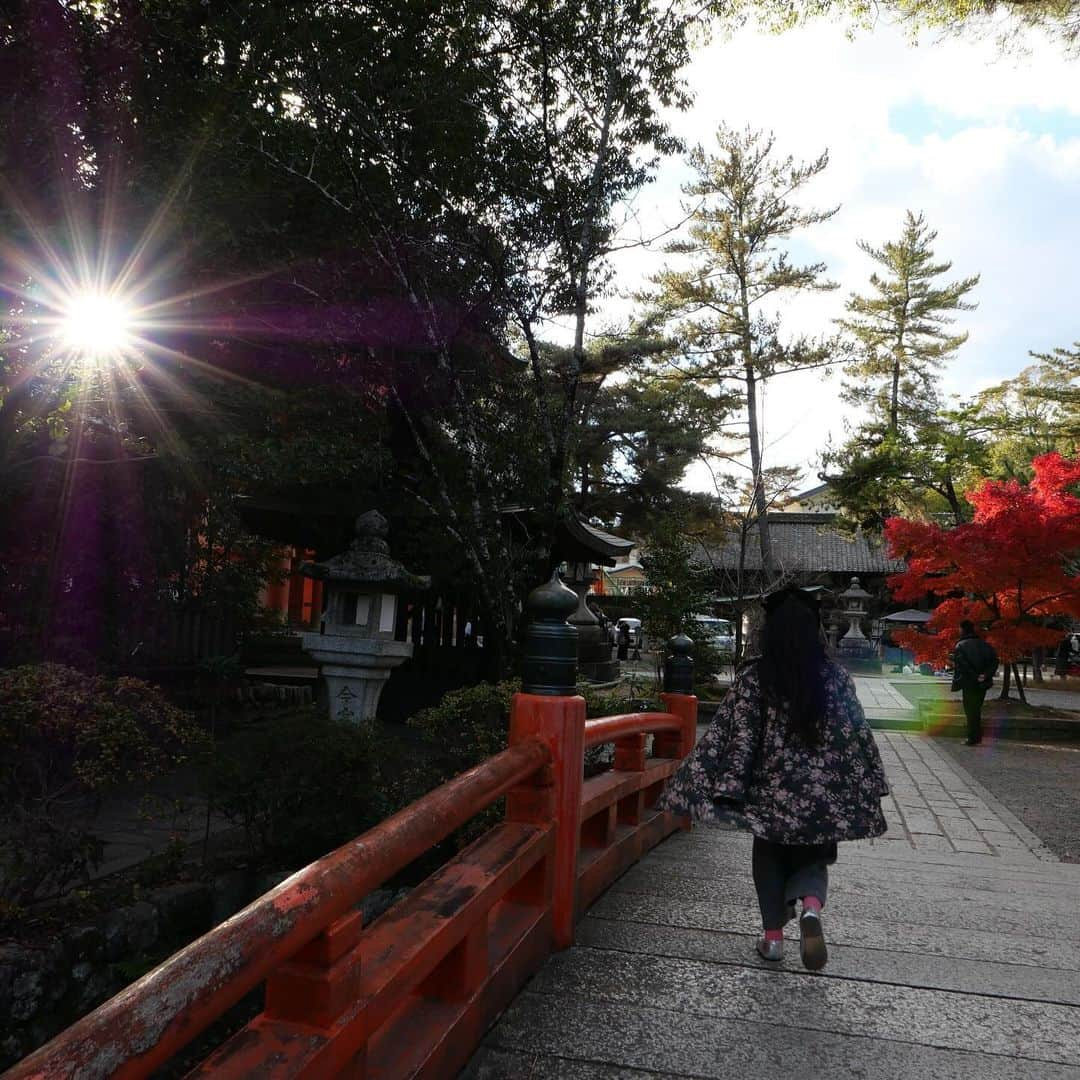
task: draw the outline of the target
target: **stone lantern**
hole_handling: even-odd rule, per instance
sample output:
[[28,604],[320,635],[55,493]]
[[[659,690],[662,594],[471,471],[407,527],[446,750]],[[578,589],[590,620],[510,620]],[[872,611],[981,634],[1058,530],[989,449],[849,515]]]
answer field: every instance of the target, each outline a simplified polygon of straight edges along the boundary
[[843,592],[839,594],[840,616],[849,622],[848,629],[838,644],[842,656],[857,660],[869,658],[873,651],[870,643],[863,633],[861,622],[869,617],[869,605],[872,595],[862,588],[858,577],[852,577],[850,586]]
[[369,511],[356,519],[356,536],[347,552],[321,562],[301,564],[302,574],[325,582],[326,608],[320,631],[302,634],[303,648],[319,662],[327,688],[330,718],[354,724],[373,722],[380,693],[391,672],[413,654],[413,644],[395,640],[398,604],[403,593],[427,590],[431,578],[412,574],[389,554],[387,521],[378,511]]

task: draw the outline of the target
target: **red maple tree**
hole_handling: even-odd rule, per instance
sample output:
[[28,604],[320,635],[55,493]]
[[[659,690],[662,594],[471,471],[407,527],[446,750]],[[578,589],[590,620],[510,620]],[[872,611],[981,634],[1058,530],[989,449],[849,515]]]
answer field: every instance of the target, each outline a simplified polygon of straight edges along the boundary
[[959,621],[969,619],[981,629],[1004,663],[1013,663],[1037,646],[1052,647],[1060,640],[1062,631],[1045,625],[1050,616],[1080,616],[1080,499],[1075,492],[1080,482],[1080,458],[1071,460],[1053,452],[1033,459],[1034,477],[1030,483],[986,480],[966,497],[975,509],[974,521],[950,528],[931,523],[894,518],[885,524],[885,539],[892,557],[905,559],[908,569],[887,579],[895,600],[916,603],[930,593],[943,598],[926,625],[927,632],[901,631],[895,635],[898,643],[914,652],[917,658],[942,666],[948,658],[959,634]]

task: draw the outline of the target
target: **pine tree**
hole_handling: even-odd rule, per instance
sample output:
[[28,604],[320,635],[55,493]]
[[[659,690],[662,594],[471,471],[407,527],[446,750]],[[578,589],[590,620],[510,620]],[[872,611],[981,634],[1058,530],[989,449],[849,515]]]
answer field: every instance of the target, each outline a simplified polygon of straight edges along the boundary
[[979,281],[979,275],[935,286],[934,280],[951,269],[951,262],[935,263],[931,245],[938,234],[927,226],[923,215],[907,212],[901,240],[876,248],[862,240],[858,246],[885,270],[885,275],[871,274],[871,296],[851,295],[846,308],[849,316],[838,324],[858,341],[861,356],[844,370],[852,381],[845,383],[843,398],[851,403],[870,406],[876,418],[884,422],[888,436],[896,437],[902,426],[920,422],[933,412],[939,402],[937,375],[943,365],[967,339],[968,334],[949,334],[946,328],[954,321],[949,312],[974,309],[963,299]]
[[680,349],[678,367],[685,376],[713,386],[736,382],[746,412],[754,511],[756,515],[763,567],[770,580],[778,576],[766,518],[768,499],[758,400],[764,381],[777,374],[830,363],[832,343],[799,338],[782,340],[775,304],[795,293],[836,287],[824,279],[825,264],[798,265],[791,262],[780,244],[802,229],[829,219],[837,210],[802,209],[792,201],[828,164],[827,152],[807,163],[774,154],[774,136],[750,130],[739,132],[721,127],[717,135],[719,153],[713,156],[699,146],[688,158],[698,178],[683,189],[693,200],[687,239],[669,245],[669,252],[691,258],[689,268],[667,268],[653,279],[658,290],[645,298],[652,304],[652,318],[673,327]]
[[1033,398],[1049,406],[1054,433],[1060,439],[1071,443],[1074,450],[1080,443],[1080,342],[1076,342],[1071,349],[1057,348],[1050,353],[1032,353],[1033,358],[1041,362],[1038,371],[1041,377],[1029,391]]

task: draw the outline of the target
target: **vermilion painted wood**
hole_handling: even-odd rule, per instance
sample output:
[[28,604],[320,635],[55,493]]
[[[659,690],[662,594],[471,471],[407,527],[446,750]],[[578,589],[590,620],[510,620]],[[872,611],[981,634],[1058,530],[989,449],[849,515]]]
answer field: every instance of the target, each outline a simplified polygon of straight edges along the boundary
[[533,776],[507,796],[507,820],[525,822],[553,822],[555,830],[554,874],[552,904],[554,947],[559,950],[572,944],[576,907],[577,857],[579,840],[586,704],[581,696],[563,697],[517,693],[512,697],[510,723],[510,745],[523,741],[539,740],[549,748],[551,756],[550,772]]
[[[685,822],[653,808],[666,780],[694,743],[697,701],[691,697],[663,695],[670,713],[632,714],[585,723],[583,699],[517,694],[511,712],[511,747],[299,873],[129,988],[16,1067],[10,1077],[144,1076],[268,974],[266,1011],[199,1067],[194,1075],[225,1077],[445,1077],[465,1064],[489,1024],[551,950],[572,942],[574,920],[611,881],[659,840]],[[366,930],[352,908],[357,900],[505,792],[508,822],[489,832]],[[581,782],[584,746],[616,742],[616,771]],[[654,733],[654,759],[644,759],[645,732]]]
[[[527,910],[517,908],[517,924],[505,923],[503,933],[494,932],[491,941],[491,976],[468,1005],[456,1006],[413,997],[373,1036],[368,1049],[369,1080],[397,1080],[404,1077],[439,1080],[454,1076],[469,1060],[489,1026],[542,964],[551,951],[552,928],[550,910],[533,917],[534,921],[526,927]],[[430,1034],[431,1042],[427,1046],[417,1037],[421,1033]]]
[[[683,718],[672,710],[667,712],[645,712],[617,715],[590,720],[585,724],[584,745],[586,749],[614,741],[622,736],[633,735],[640,733],[681,732],[683,727]],[[667,695],[673,697],[680,697],[680,695]]]
[[639,771],[645,769],[647,736],[645,732],[640,732],[614,740],[614,769],[621,771]]
[[[504,954],[519,943],[508,936],[508,929],[518,927],[521,934],[530,929],[550,905],[550,873],[532,909],[502,901],[535,867],[542,875],[553,854],[554,836],[551,829],[510,823],[491,829],[365,930],[354,950],[334,965],[343,981],[352,986],[352,995],[333,1016],[325,1016],[320,999],[304,983],[288,981],[294,964],[284,965],[285,981],[276,1000],[268,992],[265,1013],[220,1047],[192,1076],[331,1076],[361,1055],[369,1034],[382,1028],[412,996],[463,1004],[475,999],[488,976],[491,940],[501,940]],[[327,1037],[324,1041],[290,1040],[288,1024],[301,1024],[306,1005],[311,1007],[306,1023],[321,1028]],[[417,1054],[434,1046],[438,1032],[417,1030],[409,1036]]]
[[671,759],[650,758],[642,771],[611,771],[599,774],[584,782],[582,792],[582,817],[587,818],[631,793],[648,788],[657,783],[661,783],[675,771],[679,763]]
[[579,862],[579,917],[625,870],[664,838],[682,827],[681,819],[667,812],[653,810],[644,812],[639,826],[617,825],[612,843],[607,848],[596,850],[583,849]]
[[696,742],[696,731],[698,707],[698,699],[692,695],[661,693],[661,700],[672,714],[677,715],[682,723],[678,739],[674,739],[667,732],[654,738],[653,754],[658,757],[664,756],[681,759],[690,753]]
[[88,1080],[146,1076],[332,923],[347,913],[358,901],[502,795],[536,773],[551,760],[551,751],[544,742],[522,738],[508,749],[448,782],[366,833],[305,868],[128,987],[11,1069],[7,1080],[53,1080],[62,1076]]

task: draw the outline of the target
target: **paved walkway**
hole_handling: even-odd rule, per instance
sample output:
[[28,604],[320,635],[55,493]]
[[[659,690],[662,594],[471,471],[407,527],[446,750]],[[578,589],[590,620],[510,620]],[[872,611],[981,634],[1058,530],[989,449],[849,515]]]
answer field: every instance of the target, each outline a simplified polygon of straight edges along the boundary
[[549,959],[489,1034],[465,1074],[471,1080],[628,1080],[639,1077],[746,1077],[755,1080],[910,1080],[1080,1080],[1080,865],[1058,863],[1034,836],[960,767],[921,736],[889,732],[876,735],[894,791],[886,806],[891,832],[879,841],[842,845],[824,918],[831,956],[825,972],[810,975],[800,967],[795,930],[780,965],[759,960],[752,947],[760,925],[749,870],[749,836],[728,830],[703,827],[671,837],[614,884],[579,925],[577,945]]
[[1075,691],[1047,689],[1028,683],[1025,687],[1025,693],[1029,704],[1047,706],[1064,710],[1080,711],[1080,692]]
[[853,679],[858,697],[868,718],[875,720],[896,722],[899,724],[914,723],[916,719],[916,709],[909,700],[905,697],[886,679],[878,677],[862,676],[855,675]]

